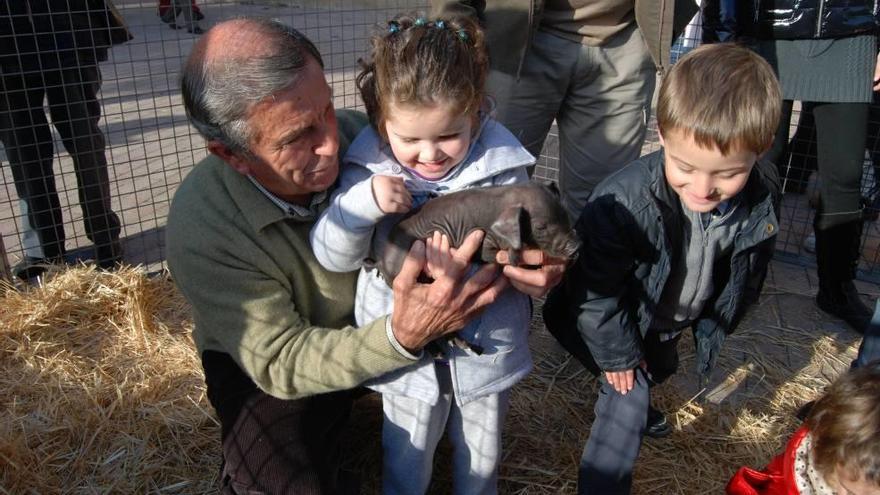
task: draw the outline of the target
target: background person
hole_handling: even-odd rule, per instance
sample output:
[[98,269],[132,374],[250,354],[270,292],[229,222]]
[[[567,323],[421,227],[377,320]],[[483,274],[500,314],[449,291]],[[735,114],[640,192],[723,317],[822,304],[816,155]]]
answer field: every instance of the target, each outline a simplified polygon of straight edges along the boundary
[[810,102],[815,123],[818,170],[821,177],[819,188],[819,204],[814,218],[815,244],[819,289],[816,296],[817,307],[843,320],[857,332],[863,333],[872,313],[853,284],[860,255],[863,226],[861,184],[869,107],[875,90],[880,88],[876,35],[880,16],[872,0],[858,0],[842,3],[825,0],[810,2],[779,0],[772,2],[732,2],[728,0],[707,0],[704,9],[704,41],[739,41],[747,44],[768,60],[778,75],[784,98],[782,118],[773,147],[765,157],[779,166],[787,143],[793,100]]
[[44,109],[44,100],[48,103],[50,118],[73,162],[86,235],[94,243],[96,263],[103,268],[109,268],[121,261],[120,220],[112,208],[104,136],[98,124],[101,110],[98,95],[102,80],[99,63],[106,60],[110,46],[132,39],[130,33],[110,0],[20,0],[0,2],[0,139],[6,150],[22,209],[21,230],[26,259],[15,271],[22,277],[29,278],[42,271],[39,264],[64,261],[66,237],[63,218],[53,171],[53,140]]

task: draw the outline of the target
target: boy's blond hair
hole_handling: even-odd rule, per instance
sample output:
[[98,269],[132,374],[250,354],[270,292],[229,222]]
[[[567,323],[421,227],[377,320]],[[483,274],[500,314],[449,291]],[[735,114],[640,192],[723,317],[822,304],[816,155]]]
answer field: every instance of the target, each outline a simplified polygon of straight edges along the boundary
[[834,479],[838,471],[854,480],[862,479],[880,488],[880,361],[873,364],[847,372],[829,387],[825,395],[817,401],[811,410],[806,422],[811,434],[816,468],[826,479]]
[[693,138],[701,148],[717,148],[725,156],[732,150],[748,150],[760,154],[767,150],[772,143],[780,119],[782,96],[778,81],[770,65],[752,50],[730,43],[722,43],[699,46],[679,60],[665,77],[660,88],[657,114],[658,128],[663,136],[676,131]]

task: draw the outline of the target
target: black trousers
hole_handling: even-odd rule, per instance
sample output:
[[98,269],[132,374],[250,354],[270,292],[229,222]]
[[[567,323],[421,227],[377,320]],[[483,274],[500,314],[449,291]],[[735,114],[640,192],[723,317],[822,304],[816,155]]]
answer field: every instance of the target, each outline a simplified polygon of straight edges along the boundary
[[[820,206],[815,223],[818,228],[823,229],[860,219],[862,170],[867,134],[869,103],[810,103],[809,107],[815,122],[816,150],[818,171],[821,176],[820,189]],[[784,170],[784,164],[778,163],[785,155],[785,150],[788,145],[788,135],[793,102],[789,100],[784,100],[782,116],[774,143],[766,158]]]
[[354,395],[350,390],[318,395],[297,400],[282,400],[262,392],[250,378],[243,372],[228,354],[206,351],[202,356],[208,396],[220,419],[223,459],[221,489],[223,494],[325,494],[356,493],[356,488],[348,486],[339,477],[342,437],[349,417]]
[[26,210],[27,225],[21,228],[26,234],[30,229],[36,234],[42,253],[27,252],[29,256],[52,259],[60,258],[64,254],[65,234],[61,209],[53,171],[53,141],[43,104],[47,100],[51,119],[73,161],[77,180],[79,201],[82,209],[86,234],[100,251],[119,239],[120,220],[112,210],[104,137],[98,125],[100,110],[97,94],[101,84],[101,74],[96,62],[80,66],[38,71],[25,71],[4,67],[0,79],[0,137],[10,161],[16,191]]

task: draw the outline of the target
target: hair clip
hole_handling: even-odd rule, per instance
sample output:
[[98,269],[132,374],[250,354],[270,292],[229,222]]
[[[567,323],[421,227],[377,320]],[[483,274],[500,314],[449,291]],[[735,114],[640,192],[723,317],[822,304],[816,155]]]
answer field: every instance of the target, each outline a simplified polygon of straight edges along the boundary
[[435,22],[435,28],[440,29],[444,29],[445,27],[445,23],[443,20],[439,20]]
[[422,26],[426,24],[426,19],[421,17],[418,18],[414,20],[414,26]]
[[400,25],[395,21],[390,21],[388,27],[388,33],[390,34],[394,34],[400,31]]
[[466,29],[460,29],[456,32],[460,40],[464,42],[467,42],[469,38],[468,33],[464,30]]

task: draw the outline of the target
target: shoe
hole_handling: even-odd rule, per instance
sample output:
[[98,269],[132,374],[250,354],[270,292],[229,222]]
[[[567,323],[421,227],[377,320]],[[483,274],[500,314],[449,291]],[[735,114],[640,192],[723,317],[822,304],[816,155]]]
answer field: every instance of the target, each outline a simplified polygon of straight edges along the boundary
[[187,32],[193,34],[200,35],[204,33],[204,30],[198,26],[195,27],[190,29],[187,29]]
[[182,27],[183,26],[178,26],[175,22],[171,22],[168,24],[171,29],[181,29]]
[[845,281],[833,289],[823,290],[821,285],[816,297],[817,306],[823,311],[844,321],[859,334],[864,334],[872,316],[872,312],[863,302],[852,281]]
[[853,282],[860,254],[860,245],[863,223],[860,218],[824,229],[815,228],[817,269],[819,288],[816,298],[817,306],[822,310],[845,321],[856,332],[863,334],[874,312],[865,305]]
[[42,279],[44,274],[48,271],[49,267],[53,264],[51,260],[44,258],[40,258],[27,256],[22,261],[12,268],[12,273],[15,277],[32,286],[38,286],[42,285]]
[[644,435],[653,438],[664,438],[672,433],[672,429],[663,413],[649,405],[647,423]]
[[99,246],[95,246],[95,262],[98,267],[105,270],[112,270],[119,267],[118,266],[123,262],[124,250],[121,242],[117,239],[108,244],[104,244]]

